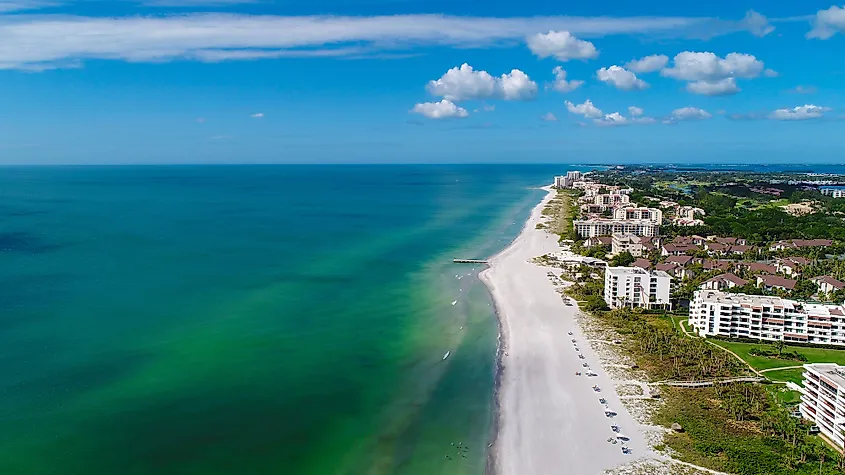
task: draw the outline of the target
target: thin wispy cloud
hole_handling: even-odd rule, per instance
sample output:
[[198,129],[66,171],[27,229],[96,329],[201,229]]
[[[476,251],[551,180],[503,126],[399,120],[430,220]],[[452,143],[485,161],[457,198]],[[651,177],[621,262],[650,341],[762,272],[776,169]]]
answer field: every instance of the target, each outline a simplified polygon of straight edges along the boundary
[[0,0],[0,13],[17,12],[42,9],[57,6],[58,6],[62,3],[48,0]]
[[249,116],[252,118],[256,119],[260,119],[264,117],[264,114],[259,112],[260,113],[255,113]]
[[[192,13],[159,17],[17,16],[0,16],[0,69],[50,68],[90,59],[119,60],[134,62],[157,62],[179,60],[213,61],[263,59],[291,56],[359,56],[363,54],[406,53],[423,47],[442,46],[469,48],[497,47],[522,44],[530,37],[542,32],[565,31],[584,37],[594,38],[610,35],[658,35],[662,37],[686,37],[693,33],[716,28],[718,34],[747,30],[741,21],[731,22],[709,18],[665,17],[541,17],[519,18],[463,17],[440,15],[344,16],[285,16],[206,13]],[[5,2],[8,8],[17,2]]]
[[223,7],[239,5],[255,4],[260,3],[259,0],[142,0],[137,2],[143,6],[154,7],[193,8],[212,7]]

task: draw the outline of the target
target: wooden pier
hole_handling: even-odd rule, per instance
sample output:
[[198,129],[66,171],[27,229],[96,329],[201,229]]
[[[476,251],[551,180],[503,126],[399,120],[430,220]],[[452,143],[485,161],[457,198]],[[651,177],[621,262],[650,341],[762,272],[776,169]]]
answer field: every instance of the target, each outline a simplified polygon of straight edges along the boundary
[[489,264],[488,260],[478,259],[468,259],[454,258],[452,263],[471,264]]

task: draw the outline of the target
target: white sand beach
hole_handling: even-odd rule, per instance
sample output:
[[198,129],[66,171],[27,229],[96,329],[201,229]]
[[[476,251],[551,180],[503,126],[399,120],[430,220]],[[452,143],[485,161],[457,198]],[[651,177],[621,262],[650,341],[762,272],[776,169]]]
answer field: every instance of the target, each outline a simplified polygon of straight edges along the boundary
[[[542,209],[555,193],[551,191],[534,210],[517,239],[506,249],[492,259],[490,267],[480,277],[492,291],[501,323],[503,372],[499,393],[499,430],[492,453],[495,472],[500,475],[600,474],[604,471],[646,456],[647,444],[639,426],[621,403],[614,389],[614,383],[601,366],[599,360],[582,334],[574,315],[578,306],[566,306],[547,276],[548,269],[529,262],[532,258],[560,250],[555,236],[534,227],[540,221]],[[610,444],[608,438],[617,436],[610,427],[614,424],[620,426],[620,432],[631,439],[625,445],[631,449],[631,454],[623,454],[620,443]],[[618,414],[608,418],[599,398],[605,398],[607,406]],[[583,363],[587,363],[597,376],[575,375],[577,371],[586,372]],[[594,392],[593,385],[599,385],[601,392]]]

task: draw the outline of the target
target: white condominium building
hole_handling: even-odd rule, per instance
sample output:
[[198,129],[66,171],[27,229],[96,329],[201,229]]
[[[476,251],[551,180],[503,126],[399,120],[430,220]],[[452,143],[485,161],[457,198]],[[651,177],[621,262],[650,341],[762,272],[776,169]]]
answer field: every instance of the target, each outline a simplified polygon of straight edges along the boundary
[[845,188],[839,187],[823,187],[819,190],[822,194],[830,196],[834,198],[841,198],[845,197]]
[[629,208],[618,208],[614,210],[613,218],[617,220],[643,220],[651,222],[658,225],[662,223],[663,214],[661,210],[655,208],[637,207],[631,207]]
[[628,252],[634,257],[641,257],[643,254],[643,242],[647,240],[635,235],[629,234],[613,233],[611,245],[612,243],[611,251],[613,255],[617,255],[621,253]]
[[690,306],[690,316],[689,323],[700,336],[719,336],[735,338],[747,338],[771,341],[783,340],[785,342],[833,345],[845,345],[845,309],[840,305],[807,303],[778,297],[725,293],[713,290],[701,290],[696,292]]
[[575,182],[583,180],[583,174],[579,171],[570,171],[564,176],[555,176],[555,181],[554,186],[557,188],[572,188]]
[[614,193],[594,195],[592,202],[595,203],[593,204],[609,207],[625,205],[630,203],[630,197],[627,195],[614,192]]
[[658,271],[650,271],[637,267],[608,267],[605,272],[605,282],[604,299],[608,306],[612,308],[629,306],[634,307],[644,307],[649,308],[670,305],[670,290],[671,278],[666,272]]
[[656,237],[659,235],[659,231],[660,225],[649,220],[622,220],[599,218],[594,219],[580,220],[574,220],[575,230],[579,237],[586,238],[600,236],[608,236],[616,233],[631,234],[639,236]]
[[817,425],[823,435],[837,446],[840,450],[845,449],[845,367],[834,363],[804,364],[805,369],[802,394],[800,406],[800,411],[803,417],[812,421]]

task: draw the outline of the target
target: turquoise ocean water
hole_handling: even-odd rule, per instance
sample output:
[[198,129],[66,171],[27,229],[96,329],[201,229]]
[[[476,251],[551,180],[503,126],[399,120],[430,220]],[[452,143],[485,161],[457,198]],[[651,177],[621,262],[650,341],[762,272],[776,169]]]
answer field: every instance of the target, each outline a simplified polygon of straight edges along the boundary
[[350,474],[482,474],[491,430],[497,330],[489,295],[475,276],[477,268],[451,264],[452,256],[487,257],[507,245],[544,192],[534,190],[566,167],[493,166],[245,167],[132,167],[0,168],[0,474]]

